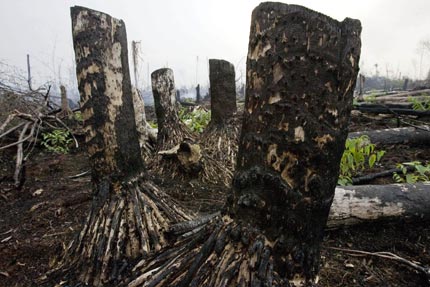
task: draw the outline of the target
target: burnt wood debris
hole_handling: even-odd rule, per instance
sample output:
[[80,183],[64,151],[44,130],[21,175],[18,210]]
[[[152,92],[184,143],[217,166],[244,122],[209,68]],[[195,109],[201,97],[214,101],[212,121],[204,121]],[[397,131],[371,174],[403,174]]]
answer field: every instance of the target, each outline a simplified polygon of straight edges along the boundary
[[187,220],[193,218],[151,182],[146,179],[145,166],[141,153],[135,119],[127,54],[127,40],[124,22],[103,13],[82,7],[71,7],[73,41],[76,60],[76,70],[81,100],[81,108],[84,121],[85,139],[91,166],[92,181],[94,188],[94,197],[91,209],[81,231],[69,245],[65,254],[51,274],[52,278],[59,278],[74,282],[78,281],[93,286],[115,285],[123,273],[133,260],[142,259],[153,251],[162,249],[168,243],[164,233],[172,222]]
[[128,286],[311,286],[316,282],[319,266],[320,244],[334,194],[339,171],[339,164],[347,134],[347,127],[352,104],[352,95],[357,75],[361,44],[360,40],[361,26],[360,21],[346,18],[342,23],[300,6],[269,2],[260,4],[253,12],[247,61],[247,88],[243,123],[231,195],[221,215],[201,224],[181,223],[170,227],[170,235],[176,238],[176,242],[160,252],[137,264],[132,270]]

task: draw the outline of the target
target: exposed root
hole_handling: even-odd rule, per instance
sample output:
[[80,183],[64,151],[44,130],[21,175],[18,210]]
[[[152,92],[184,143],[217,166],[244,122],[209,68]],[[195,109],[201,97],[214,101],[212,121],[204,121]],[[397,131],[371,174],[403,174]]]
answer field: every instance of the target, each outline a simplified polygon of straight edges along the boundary
[[160,175],[167,176],[172,179],[177,179],[183,181],[187,181],[191,179],[197,179],[204,183],[231,185],[237,155],[240,121],[237,117],[233,117],[230,121],[221,126],[215,125],[209,125],[200,137],[199,144],[201,148],[201,157],[198,163],[190,168],[179,161],[178,156],[181,152],[179,145],[192,143],[193,135],[180,130],[187,129],[180,124],[179,132],[172,129],[174,134],[180,134],[184,140],[178,143],[178,136],[166,137],[163,147],[171,149],[176,146],[179,150],[178,153],[155,157],[150,164],[150,169]]
[[59,267],[53,272],[67,273],[71,281],[78,280],[92,286],[101,286],[112,283],[120,279],[124,271],[128,267],[138,258],[146,258],[151,252],[160,250],[169,243],[164,234],[170,224],[181,221],[190,220],[193,216],[186,213],[170,198],[149,182],[136,178],[123,184],[119,187],[111,186],[106,182],[98,186],[98,194],[93,203],[92,209],[80,234],[71,242]]
[[[203,179],[209,182],[213,181],[214,176],[221,178],[223,183],[228,186],[231,185],[232,177],[236,164],[236,159],[238,148],[240,126],[241,120],[234,115],[228,122],[221,126],[209,124],[203,133],[200,139],[200,144],[204,152],[207,156],[207,167],[203,170],[207,170],[207,174],[203,175]],[[211,159],[216,163],[216,165],[212,164]],[[218,165],[222,169],[217,169]]]
[[146,261],[139,262],[132,271],[131,281],[127,282],[128,287],[147,286],[271,286],[312,286],[312,280],[308,280],[293,274],[299,274],[304,258],[303,256],[293,256],[285,252],[285,243],[280,239],[272,242],[259,231],[249,226],[242,226],[227,216],[218,216],[207,223],[197,224],[190,224],[189,228],[185,228],[183,223],[179,229],[172,225],[170,230],[178,236],[178,241],[171,247],[160,252]]

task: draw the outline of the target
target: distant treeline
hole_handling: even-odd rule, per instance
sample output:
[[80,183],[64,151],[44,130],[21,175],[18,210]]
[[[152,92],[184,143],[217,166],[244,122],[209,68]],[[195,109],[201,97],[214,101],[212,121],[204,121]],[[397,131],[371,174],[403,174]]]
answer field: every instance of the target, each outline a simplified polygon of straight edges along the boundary
[[[363,89],[364,92],[375,90],[391,91],[400,90],[412,90],[426,88],[430,87],[430,76],[425,80],[416,80],[414,81],[410,79],[406,78],[396,79],[392,79],[382,76],[366,76],[365,74],[365,79]],[[359,81],[357,79],[356,90],[359,91]]]

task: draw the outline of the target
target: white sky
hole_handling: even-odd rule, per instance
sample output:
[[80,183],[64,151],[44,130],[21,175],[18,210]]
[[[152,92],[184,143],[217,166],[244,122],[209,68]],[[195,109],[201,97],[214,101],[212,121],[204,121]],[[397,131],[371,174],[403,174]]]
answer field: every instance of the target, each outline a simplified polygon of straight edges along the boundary
[[[68,78],[75,73],[72,67],[74,60],[71,33],[70,6],[79,5],[102,11],[125,21],[129,40],[140,40],[143,54],[143,63],[140,76],[145,86],[147,82],[147,64],[150,73],[156,69],[167,66],[174,70],[177,87],[195,85],[197,81],[203,85],[208,82],[207,58],[221,58],[231,62],[236,66],[238,78],[242,72],[244,80],[251,11],[261,1],[249,0],[142,0],[138,1],[124,0],[119,1],[107,0],[0,0],[0,59],[25,70],[27,52],[31,57],[33,77],[40,82],[57,77],[67,84]],[[430,0],[296,0],[288,4],[299,4],[326,14],[341,21],[346,17],[360,19],[363,25],[361,66],[363,73],[374,74],[375,69],[374,64],[378,63],[380,73],[385,75],[387,67],[391,76],[401,74],[414,78],[421,76],[425,76],[430,66],[429,55],[425,53],[422,61],[417,47],[420,40],[430,39]]]

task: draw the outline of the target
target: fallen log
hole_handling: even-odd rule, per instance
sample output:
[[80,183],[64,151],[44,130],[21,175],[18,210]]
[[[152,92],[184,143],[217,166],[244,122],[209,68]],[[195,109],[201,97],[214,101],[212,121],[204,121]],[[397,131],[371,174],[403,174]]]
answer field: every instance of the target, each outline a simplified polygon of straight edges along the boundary
[[391,103],[385,104],[375,103],[361,102],[363,103],[354,104],[353,109],[366,108],[380,108],[384,107],[392,109],[393,108],[412,109],[413,105],[412,103]]
[[380,185],[370,185],[337,187],[336,189],[327,224],[327,228],[333,228],[378,220],[394,218],[430,218],[430,183],[420,183],[418,184],[402,184]]
[[397,93],[386,93],[373,95],[379,99],[383,97],[394,97],[392,98],[401,97],[406,97],[419,95],[424,94],[430,94],[430,89],[425,89],[421,90],[417,90],[405,92]]
[[387,144],[398,144],[403,143],[414,144],[418,144],[423,145],[430,144],[430,126],[420,126],[419,128],[411,127],[397,128],[376,130],[356,132],[349,133],[347,138],[356,138],[365,135],[367,135],[372,143]]
[[353,108],[361,112],[377,114],[385,114],[404,115],[409,115],[421,117],[426,116],[430,116],[430,111],[423,111],[406,108],[396,108],[384,107],[384,105],[380,105],[379,107],[373,107],[357,106]]
[[[372,100],[372,103],[389,104],[408,103],[412,102],[411,101],[411,97],[390,97],[386,96],[388,97],[383,97],[377,98],[374,100]],[[414,96],[413,99],[417,101],[423,102],[428,101],[429,96]]]

